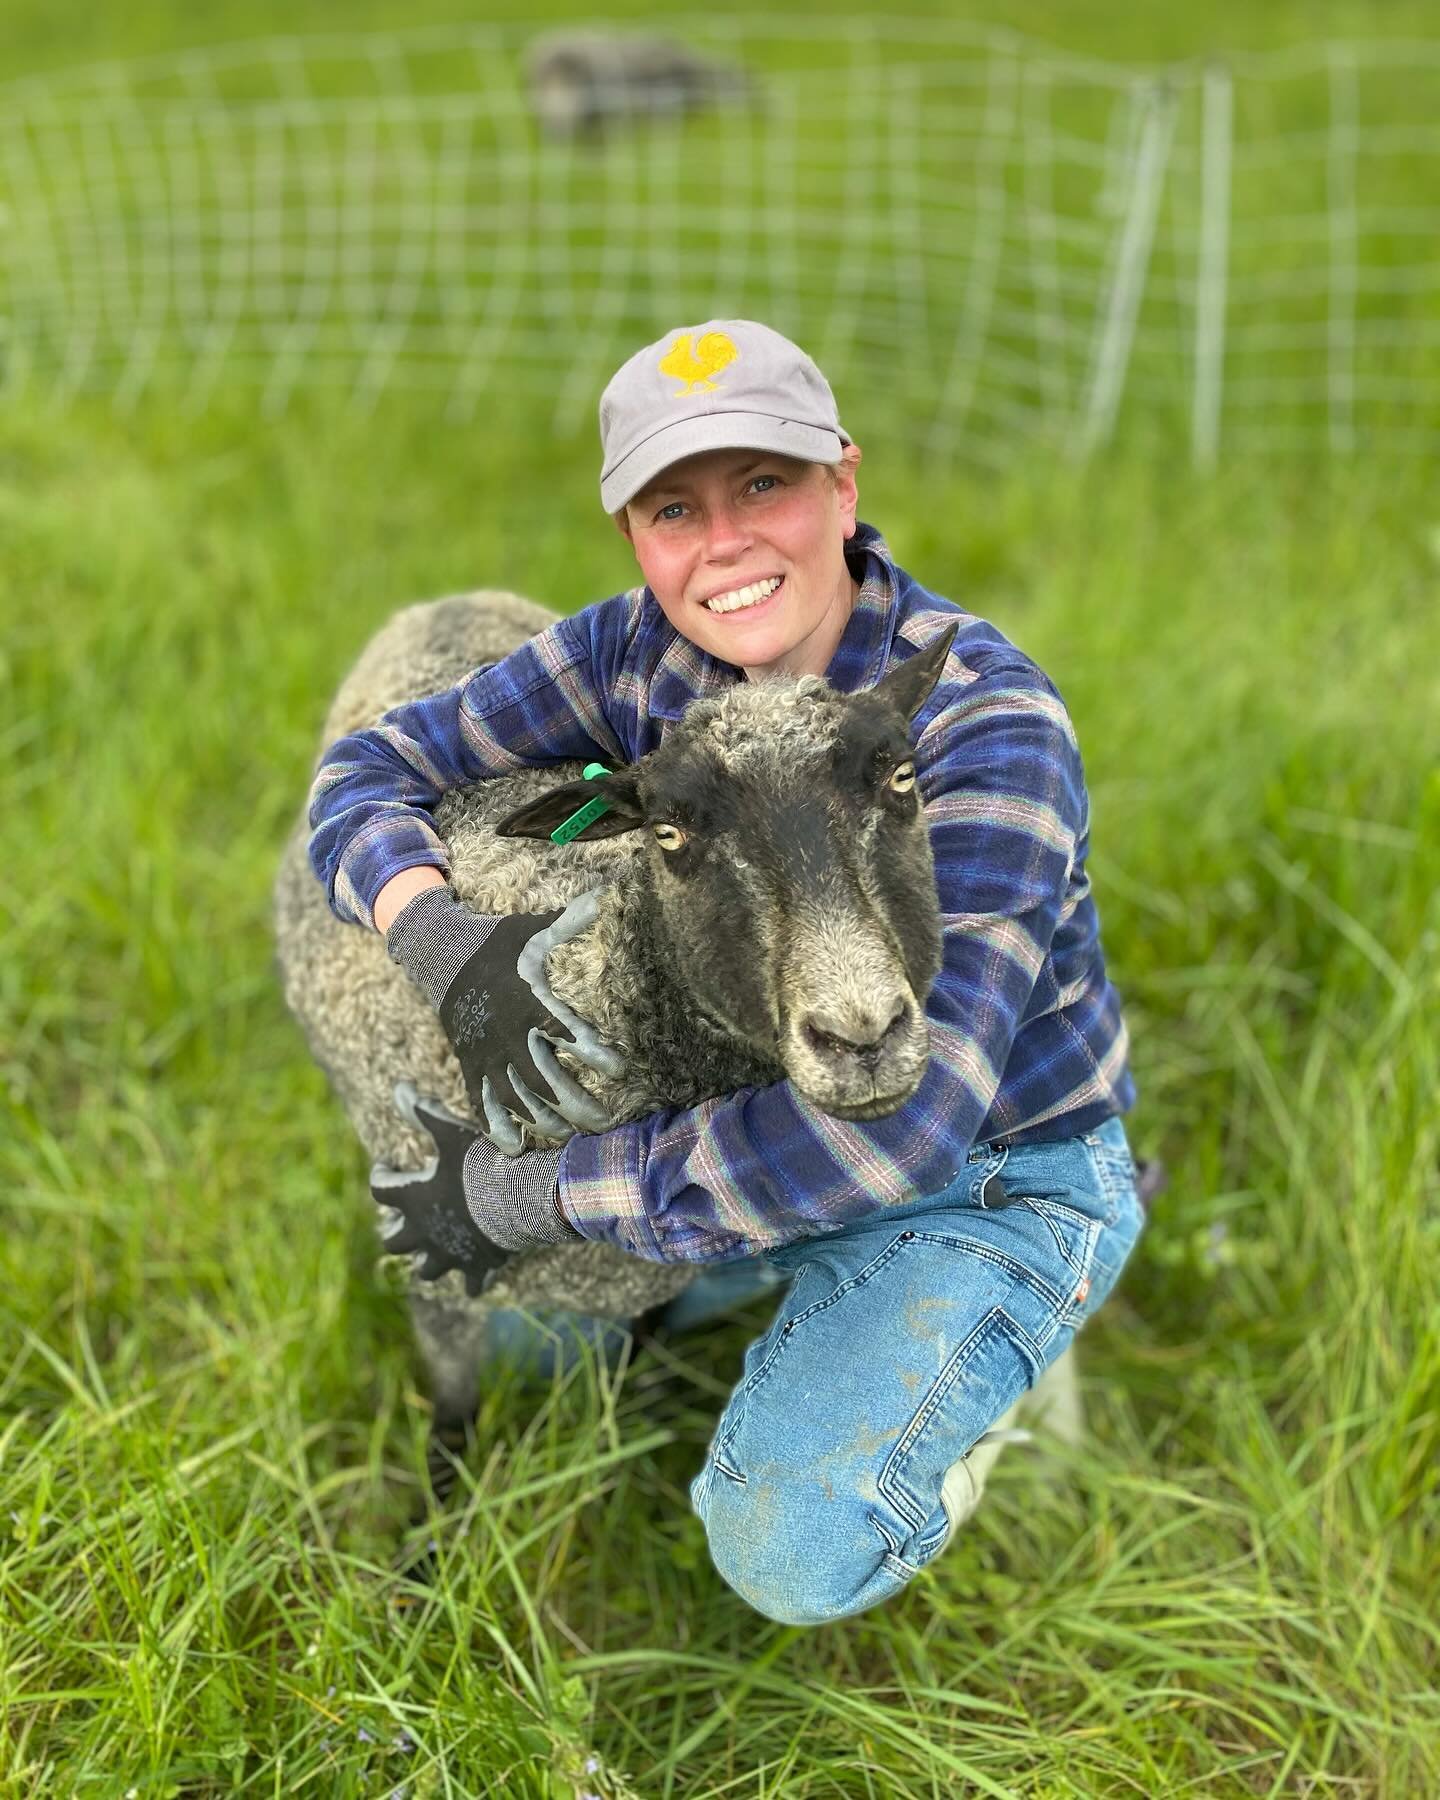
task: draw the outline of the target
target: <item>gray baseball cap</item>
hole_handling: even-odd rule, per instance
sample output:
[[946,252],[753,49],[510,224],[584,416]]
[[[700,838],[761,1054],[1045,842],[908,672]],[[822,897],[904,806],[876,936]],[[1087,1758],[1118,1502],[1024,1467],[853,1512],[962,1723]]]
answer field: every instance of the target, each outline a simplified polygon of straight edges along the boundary
[[808,461],[836,464],[851,440],[840,425],[832,391],[813,360],[783,335],[756,321],[719,319],[677,328],[627,359],[601,394],[599,412],[603,459],[600,487],[602,506],[613,515],[660,471],[699,451],[727,448],[770,450]]

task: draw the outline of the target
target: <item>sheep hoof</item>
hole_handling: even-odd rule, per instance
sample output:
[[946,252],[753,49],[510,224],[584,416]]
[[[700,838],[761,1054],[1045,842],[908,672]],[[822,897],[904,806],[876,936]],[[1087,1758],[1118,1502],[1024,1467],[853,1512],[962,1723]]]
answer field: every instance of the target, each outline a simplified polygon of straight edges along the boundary
[[427,1446],[426,1471],[431,1494],[436,1506],[444,1507],[458,1482],[461,1463],[473,1441],[473,1417],[451,1419],[437,1419],[432,1425]]

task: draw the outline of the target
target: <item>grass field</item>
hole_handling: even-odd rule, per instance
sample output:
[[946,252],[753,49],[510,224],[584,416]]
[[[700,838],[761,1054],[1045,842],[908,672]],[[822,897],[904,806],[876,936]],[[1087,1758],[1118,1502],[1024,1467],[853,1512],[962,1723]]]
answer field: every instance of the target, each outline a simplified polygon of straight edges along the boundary
[[[426,1412],[400,1294],[375,1272],[364,1160],[283,1009],[270,959],[269,886],[280,843],[305,792],[327,696],[372,628],[403,600],[493,582],[567,610],[628,584],[633,564],[597,509],[591,443],[553,445],[503,409],[462,431],[398,396],[364,420],[300,400],[275,421],[224,398],[202,419],[83,406],[0,410],[0,788],[9,864],[0,907],[0,1529],[0,1793],[55,1795],[755,1796],[1427,1795],[1440,1790],[1440,1108],[1440,509],[1425,465],[1368,458],[1230,464],[1203,481],[1134,442],[1083,470],[1035,460],[1006,477],[935,473],[889,448],[861,470],[862,511],[922,580],[997,622],[1055,676],[1077,720],[1094,799],[1094,879],[1112,969],[1126,996],[1142,1093],[1132,1136],[1173,1173],[1120,1288],[1081,1342],[1092,1441],[1056,1462],[1008,1449],[974,1524],[894,1604],[818,1632],[768,1625],[713,1574],[685,1490],[765,1306],[610,1371],[587,1364],[537,1396],[496,1383],[456,1506],[433,1529],[444,1578],[423,1592],[394,1572],[423,1476]],[[6,11],[11,58],[34,66],[200,37],[159,7],[106,12],[83,47],[29,0]],[[1207,29],[1237,44],[1376,27],[1356,8],[1225,8]],[[1125,54],[1120,15],[1099,4],[1026,20],[1070,47]],[[206,38],[302,24],[292,10],[233,6],[207,20]],[[1155,13],[1137,55],[1206,48]],[[1419,29],[1423,13],[1395,6],[1384,28]]]

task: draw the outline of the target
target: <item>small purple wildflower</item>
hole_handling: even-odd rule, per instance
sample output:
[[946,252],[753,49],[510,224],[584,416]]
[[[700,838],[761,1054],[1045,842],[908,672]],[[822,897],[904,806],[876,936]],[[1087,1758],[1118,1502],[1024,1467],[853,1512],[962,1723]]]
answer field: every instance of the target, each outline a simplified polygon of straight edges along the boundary
[[326,1698],[333,1698],[336,1692],[336,1686],[333,1684],[327,1687],[326,1694]]
[[595,1773],[598,1769],[600,1765],[598,1757],[592,1755],[586,1761],[584,1765],[584,1769],[586,1773]]
[[369,1743],[374,1741],[370,1733],[362,1726],[358,1730],[357,1737],[360,1742]]
[[401,1731],[393,1741],[393,1747],[404,1754],[411,1754],[416,1747],[415,1742],[406,1731]]

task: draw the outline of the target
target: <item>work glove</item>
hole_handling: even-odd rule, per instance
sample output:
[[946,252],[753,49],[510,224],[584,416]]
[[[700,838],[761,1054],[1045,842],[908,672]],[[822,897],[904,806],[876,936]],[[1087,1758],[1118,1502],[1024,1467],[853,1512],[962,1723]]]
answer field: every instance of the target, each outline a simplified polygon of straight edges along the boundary
[[560,1213],[557,1186],[560,1149],[536,1149],[514,1157],[501,1154],[475,1123],[459,1118],[435,1098],[420,1095],[412,1083],[400,1082],[394,1090],[395,1103],[403,1118],[429,1135],[436,1152],[419,1170],[399,1170],[380,1162],[371,1167],[371,1194],[382,1210],[380,1230],[385,1253],[418,1255],[417,1271],[424,1280],[433,1280],[453,1269],[461,1270],[470,1296],[484,1292],[515,1254],[545,1245],[583,1241]]
[[392,921],[385,941],[391,958],[407,971],[434,1004],[458,1059],[473,1109],[486,1120],[493,1143],[508,1155],[518,1155],[525,1144],[518,1111],[548,1137],[566,1139],[575,1127],[601,1133],[614,1123],[602,1105],[559,1065],[553,1046],[560,1043],[582,1062],[612,1077],[623,1073],[624,1061],[587,1022],[551,993],[543,963],[548,950],[581,934],[598,917],[598,889],[582,896],[562,911],[498,916],[481,914],[456,901],[447,886],[433,886],[411,899]]

